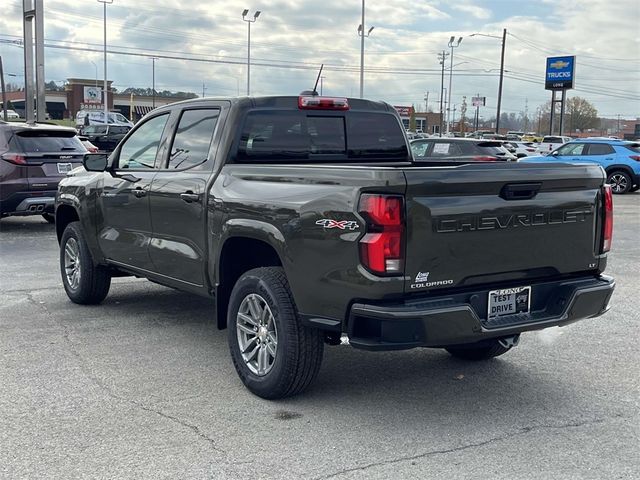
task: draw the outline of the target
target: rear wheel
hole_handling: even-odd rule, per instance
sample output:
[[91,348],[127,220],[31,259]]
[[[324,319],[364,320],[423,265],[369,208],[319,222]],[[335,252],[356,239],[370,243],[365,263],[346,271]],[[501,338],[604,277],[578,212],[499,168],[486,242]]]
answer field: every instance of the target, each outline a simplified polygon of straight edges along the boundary
[[632,182],[630,176],[626,172],[619,170],[609,173],[607,179],[607,183],[611,185],[613,193],[618,194],[623,194],[628,192],[632,187]]
[[63,233],[60,244],[60,267],[64,288],[70,300],[79,304],[99,304],[107,295],[110,287],[111,277],[107,269],[94,263],[79,223],[75,221],[68,224]]
[[53,224],[55,223],[55,215],[51,213],[46,213],[42,214],[42,216],[48,223]]
[[466,344],[448,347],[445,348],[451,355],[457,358],[465,360],[477,361],[486,360],[502,355],[518,344],[519,339],[519,335],[505,339],[497,339],[475,344]]
[[302,326],[299,320],[295,304],[283,269],[278,267],[252,269],[242,275],[232,291],[229,305],[227,322],[229,347],[234,365],[239,376],[246,387],[255,394],[265,399],[278,399],[298,394],[307,388],[315,378],[320,368],[323,352],[323,338],[320,331]]

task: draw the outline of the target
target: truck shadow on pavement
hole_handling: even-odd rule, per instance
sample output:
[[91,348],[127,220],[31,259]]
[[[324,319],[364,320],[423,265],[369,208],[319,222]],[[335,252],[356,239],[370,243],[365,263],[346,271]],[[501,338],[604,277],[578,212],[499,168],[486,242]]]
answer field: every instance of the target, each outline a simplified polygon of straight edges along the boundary
[[[585,395],[555,376],[552,355],[538,359],[535,349],[527,348],[528,336],[524,335],[520,346],[502,357],[485,362],[469,363],[452,358],[442,349],[418,349],[396,352],[370,352],[357,350],[347,346],[325,347],[324,362],[317,380],[308,391],[296,397],[275,402],[263,401],[243,388],[230,363],[227,344],[227,330],[220,331],[216,328],[213,303],[206,299],[158,286],[146,281],[120,279],[114,285],[110,294],[100,307],[79,307],[78,319],[67,318],[66,323],[79,325],[88,319],[122,326],[134,323],[152,332],[156,329],[167,329],[189,343],[176,346],[187,359],[190,350],[199,352],[205,358],[204,373],[211,378],[197,385],[204,390],[189,392],[196,396],[207,396],[207,385],[231,390],[259,408],[286,410],[294,422],[312,412],[314,416],[321,412],[343,415],[349,423],[391,422],[395,424],[438,421],[461,423],[471,415],[479,422],[516,422],[518,418],[540,416],[562,404],[580,410],[582,402],[588,411]],[[162,335],[157,330],[150,335]]]

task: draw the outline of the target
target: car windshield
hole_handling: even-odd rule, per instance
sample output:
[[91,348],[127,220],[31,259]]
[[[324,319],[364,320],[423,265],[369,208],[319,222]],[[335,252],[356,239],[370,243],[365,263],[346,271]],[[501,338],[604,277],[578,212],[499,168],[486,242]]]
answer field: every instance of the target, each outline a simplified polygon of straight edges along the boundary
[[20,150],[24,152],[54,152],[71,151],[84,152],[85,149],[75,133],[71,131],[39,130],[30,130],[17,133],[15,137],[20,147]]

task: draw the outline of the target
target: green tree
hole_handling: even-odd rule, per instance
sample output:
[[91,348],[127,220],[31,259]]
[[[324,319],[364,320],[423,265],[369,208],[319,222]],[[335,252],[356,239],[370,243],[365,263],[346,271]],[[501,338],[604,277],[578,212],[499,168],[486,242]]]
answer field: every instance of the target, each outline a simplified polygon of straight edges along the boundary
[[583,98],[578,96],[567,99],[566,103],[565,112],[566,110],[568,131],[573,132],[577,130],[583,131],[591,128],[595,128],[599,126],[598,111],[590,102]]

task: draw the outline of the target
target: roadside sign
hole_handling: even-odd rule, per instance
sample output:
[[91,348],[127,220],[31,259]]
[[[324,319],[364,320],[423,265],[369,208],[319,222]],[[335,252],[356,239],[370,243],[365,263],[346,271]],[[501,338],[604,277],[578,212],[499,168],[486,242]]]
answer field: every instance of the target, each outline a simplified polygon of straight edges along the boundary
[[475,107],[486,106],[486,97],[472,97],[472,106]]
[[548,57],[546,60],[545,83],[545,89],[550,90],[561,90],[572,89],[574,86],[575,64],[575,56],[563,56],[561,57]]
[[413,107],[411,106],[394,106],[394,107],[398,112],[401,117],[410,117],[413,112]]

